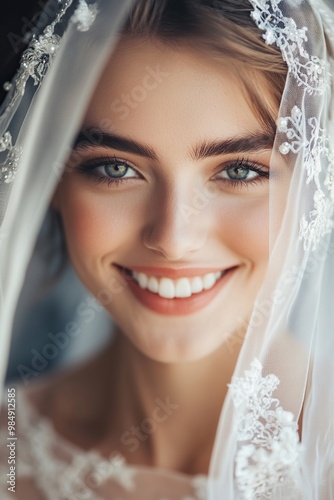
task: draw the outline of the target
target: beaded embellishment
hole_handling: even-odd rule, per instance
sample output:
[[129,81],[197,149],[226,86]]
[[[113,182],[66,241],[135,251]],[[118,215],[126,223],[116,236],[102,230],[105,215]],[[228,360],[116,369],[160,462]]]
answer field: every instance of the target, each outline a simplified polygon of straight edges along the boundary
[[95,20],[97,13],[97,7],[95,4],[89,5],[83,0],[79,0],[79,4],[72,18],[72,22],[78,23],[77,29],[83,32],[88,31]]
[[22,150],[20,146],[12,146],[12,138],[10,133],[6,132],[0,140],[0,153],[8,151],[6,159],[4,163],[0,164],[0,182],[3,182],[7,184],[11,183],[14,180],[18,165],[18,162],[22,154]]
[[[321,238],[330,233],[334,226],[333,216],[334,208],[334,156],[330,149],[330,143],[329,139],[325,134],[318,121],[315,117],[309,118],[305,125],[302,111],[296,106],[294,106],[290,116],[279,118],[277,123],[278,131],[285,134],[288,140],[281,145],[279,149],[282,155],[286,155],[291,152],[296,154],[302,152],[303,156],[303,167],[306,171],[306,185],[313,181],[315,185],[315,190],[313,195],[314,209],[310,211],[308,218],[304,215],[301,220],[299,233],[300,239],[304,241],[304,250],[315,250],[320,242]],[[325,177],[322,186],[321,177],[323,164],[327,167],[324,169]],[[324,188],[328,191],[326,194]]]
[[45,28],[39,36],[33,35],[28,48],[23,53],[20,66],[12,83],[7,82],[3,85],[6,91],[12,90],[13,92],[11,99],[5,109],[4,115],[8,114],[11,109],[13,108],[19,97],[24,95],[27,81],[31,76],[35,86],[39,85],[46,73],[53,59],[56,52],[59,47],[61,38],[55,34],[55,27],[62,19],[74,0],[66,0],[66,2],[61,6],[57,15],[53,22]]
[[254,8],[251,14],[251,16],[261,30],[265,31],[263,38],[268,45],[276,44],[282,53],[282,56],[296,80],[298,85],[303,87],[310,94],[318,93],[322,94],[330,82],[328,63],[316,56],[310,55],[306,49],[306,44],[308,40],[306,27],[298,27],[294,19],[284,16],[280,8],[281,0],[249,0]]
[[[307,119],[305,99],[308,94],[312,100],[329,90],[332,76],[330,70],[330,63],[308,52],[309,41],[306,27],[298,27],[294,19],[284,16],[280,6],[285,4],[280,0],[249,0],[254,9],[251,15],[259,28],[264,31],[263,37],[267,44],[275,44],[280,48],[282,55],[288,66],[289,74],[293,76],[301,90],[300,106],[292,106],[291,115],[279,118],[277,123],[278,131],[286,135],[286,140],[278,149],[283,156],[291,153],[300,155],[303,167],[306,171],[306,185],[314,181],[313,207],[308,214],[301,216],[299,227],[299,239],[303,242],[304,250],[314,251],[318,246],[321,240],[333,230],[334,226],[333,216],[334,210],[334,156],[330,149],[330,142],[323,129],[320,119],[314,116]],[[311,104],[311,100],[306,100],[310,109],[319,109],[319,105],[316,101]],[[296,10],[300,1],[296,0]]]
[[[46,27],[40,35],[33,35],[29,46],[23,53],[20,66],[12,83],[8,82],[4,83],[4,89],[11,92],[11,97],[0,118],[4,120],[24,94],[28,80],[31,78],[35,87],[40,85],[49,68],[52,61],[61,43],[61,37],[55,33],[55,28],[63,18],[74,0],[66,0],[60,7],[57,15],[52,23]],[[0,164],[0,181],[8,184],[13,182],[18,167],[18,163],[22,153],[22,148],[17,144],[13,147],[11,134],[8,130],[0,139],[0,153],[8,151],[6,159],[4,163]],[[88,31],[96,17],[97,9],[95,5],[89,5],[83,0],[79,0],[78,6],[71,19],[76,24],[79,31]]]

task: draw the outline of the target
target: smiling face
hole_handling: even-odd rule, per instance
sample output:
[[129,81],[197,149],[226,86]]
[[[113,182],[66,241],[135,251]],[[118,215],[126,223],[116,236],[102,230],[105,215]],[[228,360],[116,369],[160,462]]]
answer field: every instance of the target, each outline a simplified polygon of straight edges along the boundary
[[[256,116],[236,75],[223,64],[185,48],[174,49],[153,41],[122,40],[107,66],[95,92],[84,120],[83,130],[52,203],[62,218],[69,257],[79,277],[91,293],[99,298],[121,330],[143,353],[155,360],[173,362],[194,360],[213,352],[226,338],[245,326],[264,276],[268,258],[268,227],[269,163],[273,137]],[[255,75],[264,97],[270,103],[270,95],[263,77]]]

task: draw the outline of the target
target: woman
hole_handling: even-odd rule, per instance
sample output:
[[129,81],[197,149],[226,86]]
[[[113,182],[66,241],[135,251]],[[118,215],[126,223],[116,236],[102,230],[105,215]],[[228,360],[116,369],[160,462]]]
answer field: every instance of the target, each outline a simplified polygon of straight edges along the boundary
[[[331,68],[333,11],[322,2],[206,1],[162,2],[144,0],[127,5],[110,2],[64,4],[25,57],[2,112],[3,148],[8,157],[2,171],[5,200],[3,257],[8,259],[3,267],[3,331],[9,331],[21,276],[44,210],[51,198],[50,212],[58,219],[71,265],[93,298],[91,308],[108,311],[115,324],[109,344],[86,362],[22,387],[7,389],[4,400],[15,406],[10,415],[4,409],[4,435],[8,442],[2,463],[8,477],[3,494],[17,493],[18,498],[188,499],[193,498],[334,498],[333,371],[331,365],[332,336],[328,330],[333,314],[330,302],[333,211],[332,85]],[[81,334],[76,322],[71,320],[55,338],[58,344]],[[79,303],[77,313],[90,325],[86,307]],[[24,256],[17,236],[25,226]],[[26,204],[18,210],[17,199]],[[326,388],[320,379],[326,373]]]

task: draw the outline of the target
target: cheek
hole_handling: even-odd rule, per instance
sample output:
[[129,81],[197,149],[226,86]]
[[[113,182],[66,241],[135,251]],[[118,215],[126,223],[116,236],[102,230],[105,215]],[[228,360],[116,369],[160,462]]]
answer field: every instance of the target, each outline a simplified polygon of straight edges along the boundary
[[219,224],[220,239],[231,250],[246,260],[252,263],[267,261],[269,253],[269,206],[267,197],[244,200],[235,196],[235,199],[231,200],[220,207]]
[[94,194],[91,190],[70,186],[65,186],[61,194],[61,203],[60,210],[63,223],[68,250],[71,258],[75,260],[84,258],[89,260],[101,258],[121,245],[126,241],[132,226],[138,225],[135,207],[127,199],[115,193]]

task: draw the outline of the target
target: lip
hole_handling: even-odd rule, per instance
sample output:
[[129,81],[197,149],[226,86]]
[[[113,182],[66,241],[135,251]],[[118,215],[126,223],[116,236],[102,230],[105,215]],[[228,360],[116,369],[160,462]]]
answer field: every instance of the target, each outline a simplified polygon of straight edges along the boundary
[[[226,272],[215,284],[212,288],[186,298],[180,298],[168,299],[161,297],[157,294],[153,293],[146,289],[142,289],[135,280],[131,277],[126,268],[116,265],[117,270],[128,283],[130,289],[136,299],[147,308],[162,315],[171,315],[176,316],[192,314],[205,307],[217,296],[220,291],[230,280],[239,266],[235,266],[230,268],[225,268]],[[139,272],[145,272],[144,269],[152,275],[157,277],[162,276],[173,278],[197,276],[201,275],[203,270],[203,274],[220,270],[219,268],[179,268],[179,269],[155,267],[136,267],[130,269]],[[160,270],[161,274],[153,274]],[[169,270],[172,274],[165,274]],[[189,274],[184,274],[187,270]]]
[[224,268],[212,267],[179,267],[171,268],[173,267],[145,266],[135,266],[128,268],[118,265],[114,265],[118,268],[124,273],[126,268],[130,270],[130,271],[141,272],[146,274],[150,276],[161,277],[167,277],[173,279],[177,279],[183,277],[188,277],[203,276],[208,273],[227,270],[234,266],[229,266]]

